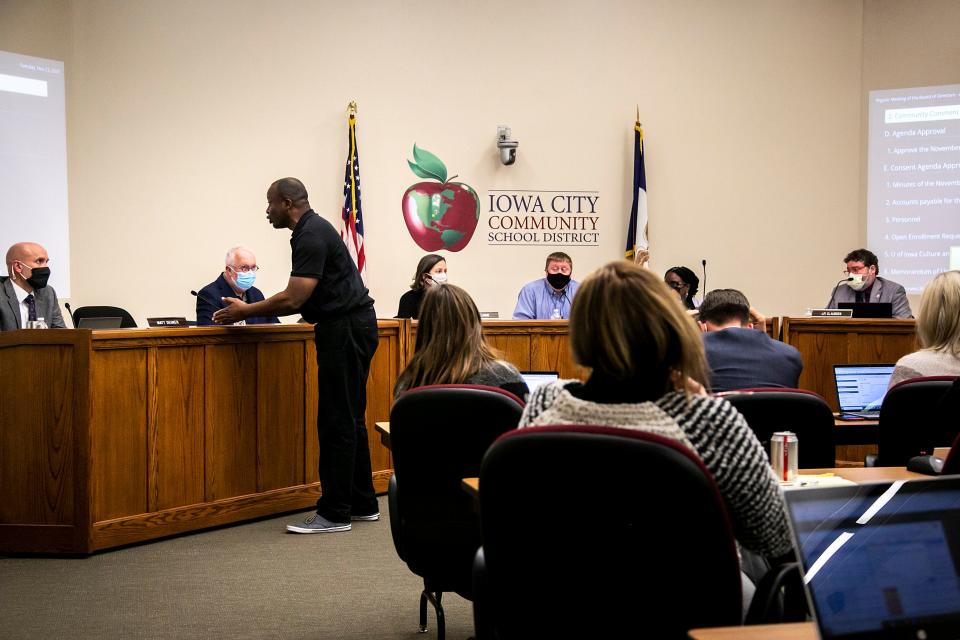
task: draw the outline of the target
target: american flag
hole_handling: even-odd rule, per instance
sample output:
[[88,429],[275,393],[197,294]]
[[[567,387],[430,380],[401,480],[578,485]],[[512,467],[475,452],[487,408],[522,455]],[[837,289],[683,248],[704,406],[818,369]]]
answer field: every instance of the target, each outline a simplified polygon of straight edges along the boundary
[[367,284],[364,244],[359,173],[359,163],[356,140],[356,121],[355,116],[352,112],[349,116],[348,139],[349,152],[345,166],[344,193],[345,200],[342,211],[342,220],[341,237],[345,244],[359,271],[364,284]]

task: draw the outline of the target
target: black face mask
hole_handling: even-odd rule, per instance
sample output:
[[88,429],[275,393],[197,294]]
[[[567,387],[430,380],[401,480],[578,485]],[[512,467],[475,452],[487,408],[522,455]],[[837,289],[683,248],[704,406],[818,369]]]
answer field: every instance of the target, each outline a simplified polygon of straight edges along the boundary
[[31,276],[25,280],[33,289],[41,289],[47,286],[47,283],[50,275],[50,271],[49,267],[38,267],[33,268]]
[[547,282],[555,289],[560,290],[567,286],[571,279],[570,275],[566,275],[561,273],[552,273],[547,275]]

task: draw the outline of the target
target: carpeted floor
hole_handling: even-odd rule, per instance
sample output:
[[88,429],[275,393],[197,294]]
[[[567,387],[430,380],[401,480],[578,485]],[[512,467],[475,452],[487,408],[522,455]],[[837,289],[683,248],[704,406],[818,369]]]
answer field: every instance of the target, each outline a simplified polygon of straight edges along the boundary
[[[286,534],[283,525],[303,515],[296,514],[105,552],[82,559],[0,557],[0,635],[7,640],[26,638],[215,638],[356,639],[363,640],[436,638],[435,618],[430,608],[429,634],[417,634],[418,599],[422,583],[396,555],[390,534],[386,498],[380,497],[381,521],[354,523],[352,532],[308,535]],[[472,604],[455,594],[443,595],[450,640],[465,639],[473,634]]]

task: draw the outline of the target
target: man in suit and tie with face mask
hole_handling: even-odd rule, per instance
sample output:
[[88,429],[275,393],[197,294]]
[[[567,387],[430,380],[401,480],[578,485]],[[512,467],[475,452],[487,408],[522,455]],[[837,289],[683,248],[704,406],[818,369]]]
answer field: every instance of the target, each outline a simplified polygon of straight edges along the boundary
[[21,242],[10,247],[6,255],[7,276],[0,276],[0,331],[6,331],[26,328],[30,321],[44,320],[49,328],[65,328],[56,294],[52,287],[47,286],[50,273],[48,253],[43,246],[32,242]]
[[846,266],[844,273],[845,279],[835,287],[826,308],[831,309],[839,308],[839,303],[853,302],[880,303],[891,302],[893,318],[908,319],[913,317],[904,287],[897,283],[878,276],[879,268],[877,256],[869,250],[861,248],[851,252],[843,259]]

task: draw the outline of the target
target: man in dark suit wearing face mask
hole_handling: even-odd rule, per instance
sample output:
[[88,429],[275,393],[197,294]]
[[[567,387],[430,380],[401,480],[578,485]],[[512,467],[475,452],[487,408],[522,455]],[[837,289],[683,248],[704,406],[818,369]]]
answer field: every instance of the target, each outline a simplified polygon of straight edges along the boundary
[[[197,298],[196,310],[198,326],[214,325],[212,315],[218,310],[226,306],[225,297],[235,298],[248,303],[254,303],[264,300],[264,296],[260,290],[253,286],[258,268],[254,252],[239,246],[229,250],[226,256],[224,270],[218,279],[201,289]],[[244,319],[237,324],[267,324],[280,322],[276,316],[256,316]]]
[[7,276],[0,276],[0,332],[26,328],[30,321],[44,320],[49,328],[65,328],[56,294],[52,287],[46,286],[51,271],[48,266],[49,258],[46,250],[40,244],[29,242],[21,242],[10,247],[6,255]]
[[898,283],[878,276],[879,268],[877,256],[869,250],[860,248],[851,252],[843,259],[846,267],[843,273],[846,279],[834,287],[831,297],[825,308],[832,309],[838,308],[840,302],[861,302],[880,303],[891,302],[893,318],[908,319],[913,317],[904,287]]

